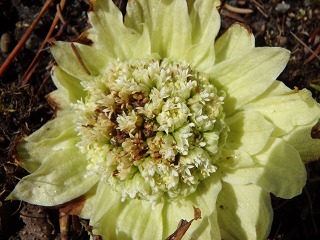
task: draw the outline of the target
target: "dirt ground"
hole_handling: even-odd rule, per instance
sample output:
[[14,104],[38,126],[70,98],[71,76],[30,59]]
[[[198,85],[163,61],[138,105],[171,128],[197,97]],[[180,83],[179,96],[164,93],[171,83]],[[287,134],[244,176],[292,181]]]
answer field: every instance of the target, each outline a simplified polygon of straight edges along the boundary
[[[15,143],[22,135],[31,133],[40,127],[53,116],[53,111],[44,96],[55,88],[50,77],[50,67],[53,62],[48,50],[49,43],[41,51],[40,57],[33,72],[28,70],[29,66],[36,55],[49,30],[58,9],[59,14],[63,19],[64,24],[59,21],[54,29],[50,40],[55,39],[71,41],[76,39],[82,31],[88,27],[86,13],[89,7],[88,0],[78,0],[68,1],[52,0],[51,4],[32,32],[28,40],[22,46],[17,55],[1,77],[0,82],[0,229],[0,239],[62,239],[64,232],[60,235],[59,220],[59,210],[55,208],[45,208],[31,205],[21,202],[9,202],[4,200],[20,179],[27,173],[15,163],[13,157]],[[256,38],[256,46],[279,46],[289,49],[292,54],[287,68],[278,78],[291,88],[307,88],[312,91],[314,98],[320,101],[320,70],[319,66],[320,38],[320,0],[285,1],[275,0],[268,1],[262,0],[226,0],[220,11],[222,19],[221,33],[225,31],[233,22],[242,22],[251,28]],[[274,220],[269,239],[297,240],[320,239],[320,161],[307,165],[308,175],[308,182],[302,194],[290,200],[283,200],[272,196],[274,212]],[[0,35],[1,39],[0,64],[4,64],[10,53],[19,42],[42,8],[47,0],[0,0]],[[89,239],[90,229],[87,221],[73,216],[69,218],[68,239]],[[117,5],[124,11],[127,0],[116,0]],[[65,2],[64,8],[59,9],[56,5]],[[314,137],[320,137],[319,131],[314,131]]]

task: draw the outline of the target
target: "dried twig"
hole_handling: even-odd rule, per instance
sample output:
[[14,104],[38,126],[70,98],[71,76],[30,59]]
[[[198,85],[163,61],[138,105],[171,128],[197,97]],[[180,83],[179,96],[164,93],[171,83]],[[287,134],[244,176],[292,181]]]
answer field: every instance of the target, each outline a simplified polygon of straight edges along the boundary
[[193,219],[189,221],[182,219],[181,219],[175,232],[169,236],[166,240],[181,240],[187,231],[194,220],[202,219],[201,218],[201,210],[198,208],[194,206],[193,205],[194,211],[194,217]]
[[309,47],[301,40],[293,33],[290,31],[290,32],[295,39],[306,48],[311,52],[314,56],[315,57],[319,60],[320,60],[320,58],[315,51],[314,51]]
[[308,43],[310,43],[314,41],[316,37],[320,32],[320,27],[318,27],[311,35],[309,39],[308,38]]
[[230,18],[242,23],[247,23],[246,20],[239,15],[233,12],[231,12],[226,9],[222,9],[220,13],[222,16]]
[[31,34],[37,24],[48,8],[53,0],[47,0],[40,12],[39,14],[27,30],[26,32],[13,50],[3,64],[0,69],[0,76],[2,76],[5,71],[11,63],[22,47]]
[[[46,36],[41,46],[33,60],[29,66],[22,79],[22,85],[27,84],[32,74],[37,66],[42,55],[43,50],[45,46],[51,37],[54,30],[61,16],[61,12],[63,9],[66,3],[66,0],[61,0],[59,5],[57,7],[57,12],[54,19]],[[61,20],[62,22],[65,20]]]
[[320,52],[320,43],[314,52],[314,54],[311,54],[304,62],[304,64],[306,64],[313,60],[314,58],[318,56],[319,58],[319,55],[318,55]]
[[256,7],[261,14],[266,18],[267,18],[269,17],[267,13],[264,12],[266,11],[264,6],[263,4],[256,1],[257,0],[252,0],[253,2],[256,6]]
[[[59,3],[56,7],[58,16],[59,16],[59,18],[62,23],[62,24],[66,24],[67,23],[63,16],[62,12],[62,8],[60,4]],[[64,2],[65,2],[65,0],[61,0]]]
[[60,232],[61,237],[60,235],[61,240],[66,240],[68,239],[69,227],[69,223],[70,215],[66,214],[65,214],[62,212],[60,212],[59,220]]
[[36,98],[38,98],[46,82],[50,79],[51,75],[50,74],[46,76],[43,80],[36,94]]
[[240,14],[249,14],[253,12],[253,10],[251,9],[241,8],[235,7],[227,3],[224,4],[224,5],[226,9],[227,9],[232,12],[234,12]]
[[78,60],[82,67],[88,75],[92,75],[91,74],[86,66],[83,61],[81,57],[75,44],[73,43],[71,43],[71,47]]

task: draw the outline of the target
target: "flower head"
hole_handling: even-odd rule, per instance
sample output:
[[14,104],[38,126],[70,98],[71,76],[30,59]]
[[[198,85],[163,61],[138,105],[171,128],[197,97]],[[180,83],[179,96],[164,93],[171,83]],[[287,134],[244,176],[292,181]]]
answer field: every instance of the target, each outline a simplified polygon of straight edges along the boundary
[[51,206],[67,203],[81,196],[86,196],[78,215],[89,219],[94,232],[108,239],[163,239],[173,233],[180,219],[193,219],[193,206],[201,210],[203,218],[193,222],[185,237],[191,239],[267,239],[272,219],[270,192],[282,198],[289,198],[300,194],[307,178],[303,162],[314,160],[320,156],[320,140],[311,138],[310,132],[320,116],[320,108],[307,90],[291,90],[282,83],[275,80],[284,68],[289,58],[289,52],[281,48],[255,48],[253,34],[241,25],[235,24],[215,41],[220,24],[217,8],[219,1],[205,0],[134,0],[128,2],[127,13],[124,19],[111,0],[91,0],[92,9],[89,13],[89,19],[92,26],[84,35],[93,42],[90,46],[77,43],[55,42],[51,50],[58,65],[53,68],[52,77],[58,89],[50,94],[48,99],[57,105],[57,116],[37,131],[19,143],[17,149],[22,166],[31,173],[19,182],[9,199],[19,199],[35,204]]
[[223,92],[219,95],[207,76],[194,71],[188,63],[153,57],[149,58],[127,61],[116,60],[108,66],[104,75],[92,81],[83,84],[87,94],[86,98],[73,105],[77,115],[82,116],[75,120],[77,133],[82,139],[77,145],[83,154],[87,156],[90,174],[98,174],[117,191],[122,194],[124,200],[128,198],[134,198],[152,201],[161,201],[163,197],[168,198],[184,197],[195,191],[200,181],[208,177],[216,171],[215,163],[219,161],[221,154],[219,145],[224,145],[226,133],[228,129],[224,121],[223,104]]

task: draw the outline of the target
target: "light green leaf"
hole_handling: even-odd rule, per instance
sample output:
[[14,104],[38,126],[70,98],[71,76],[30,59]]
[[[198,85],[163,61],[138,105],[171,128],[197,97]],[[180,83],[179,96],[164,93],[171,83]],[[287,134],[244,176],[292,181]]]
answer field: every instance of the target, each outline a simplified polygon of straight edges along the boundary
[[[185,235],[185,239],[215,239],[214,237],[218,236],[218,232],[212,232],[210,225],[214,224],[211,218],[215,210],[215,205],[216,199],[221,189],[221,185],[220,181],[214,173],[210,177],[202,181],[195,192],[184,198],[179,199],[165,203],[163,212],[164,222],[164,234],[166,238],[175,231],[177,227],[180,220],[185,219],[189,221],[194,218],[194,214],[193,205],[201,210],[202,219],[197,220],[193,222],[188,230]],[[215,224],[214,229],[218,228]]]
[[291,146],[281,139],[274,138],[270,140],[270,145],[265,148],[266,149],[254,157],[260,165],[266,166],[263,175],[257,180],[257,185],[261,186],[264,190],[269,191],[279,197],[288,199],[301,194],[303,188],[306,182],[306,172],[305,167],[301,160],[299,154],[296,149]]
[[82,98],[86,97],[86,92],[84,91],[79,79],[72,76],[68,74],[59,67],[56,65],[53,69],[52,74],[52,78],[55,84],[58,89],[58,91],[62,91],[61,92],[58,97],[53,97],[58,95],[50,95],[53,99],[55,101],[59,101],[57,102],[63,105],[64,98],[65,99],[66,99],[68,103],[75,103]]
[[66,94],[64,94],[66,93],[57,89],[49,93],[46,97],[49,104],[54,107],[56,111],[63,111],[66,109],[70,108],[70,100]]
[[251,184],[243,186],[237,185],[235,186],[222,182],[222,190],[218,196],[217,207],[219,226],[221,230],[222,239],[239,239],[243,240],[248,239],[263,240],[267,239],[271,226],[273,215],[273,213],[269,193],[265,192],[259,187]]
[[53,206],[65,203],[81,196],[92,188],[98,181],[99,177],[95,175],[89,176],[86,168],[87,164],[87,160],[85,156],[75,147],[56,149],[44,157],[45,159],[37,170],[31,174],[23,178],[18,184],[8,198],[8,200],[22,200],[33,204],[45,206]]
[[216,8],[217,1],[207,1],[197,0],[199,1],[194,1],[194,5],[190,6],[191,11],[190,13],[190,17],[192,28],[192,45],[185,54],[185,59],[191,63],[198,71],[206,72],[209,67],[213,66],[215,61],[214,44],[215,39],[220,27],[220,16]]
[[300,155],[302,160],[306,163],[317,160],[320,158],[320,139],[313,139],[311,136],[311,131],[312,127],[316,124],[316,120],[307,125],[302,126],[298,126],[282,137],[282,138],[292,146],[298,151]]
[[315,121],[320,117],[320,106],[312,97],[310,92],[305,89],[297,91],[298,90],[292,90],[287,87],[281,82],[275,81],[264,94],[263,94],[256,99],[242,107],[246,110],[252,110],[261,112],[265,117],[268,120],[274,124],[277,128],[273,134],[273,136],[277,137],[287,133],[297,126],[305,125]]
[[221,234],[219,226],[217,210],[215,209],[214,211],[209,218],[209,220],[210,236],[212,240],[220,240],[221,238]]
[[152,14],[157,14],[154,10],[158,7],[159,1],[155,0],[146,1],[142,0],[137,0],[135,1],[128,1],[126,9],[126,14],[124,20],[124,24],[129,28],[134,29],[140,33],[141,35],[144,30],[144,23],[150,33],[153,29],[155,24],[155,18]]
[[104,240],[112,239],[119,239],[123,240],[130,239],[151,239],[160,240],[164,238],[162,235],[162,204],[158,204],[153,208],[152,204],[142,200],[132,199],[121,202],[121,194],[112,190],[105,182],[100,182],[97,190],[93,214],[91,217],[90,223],[93,227],[93,232],[102,236]]
[[195,44],[200,43],[204,43],[210,45],[215,38],[219,30],[220,26],[220,16],[216,8],[217,6],[217,1],[210,1],[196,0],[191,8],[190,15],[190,19],[192,26],[192,43]]
[[204,44],[195,44],[190,47],[186,53],[184,57],[187,61],[191,63],[192,67],[194,67],[197,71],[205,73],[210,70],[213,66],[215,62],[215,58],[214,45],[208,46]]
[[188,8],[185,0],[161,0],[159,1],[155,0],[147,1],[138,0],[134,1],[129,1],[127,8],[127,15],[125,18],[125,24],[141,33],[142,31],[142,23],[145,23],[150,33],[153,53],[158,53],[162,58],[169,57],[176,60],[183,60],[182,56],[191,44],[191,28],[190,19],[188,13]]
[[264,150],[260,153],[252,157],[256,164],[252,166],[238,168],[236,169],[231,169],[221,166],[223,180],[234,185],[243,185],[252,183],[257,185],[266,191],[274,194],[279,197],[288,199],[300,194],[301,193],[306,181],[306,171],[298,152],[291,146],[281,139],[276,139],[272,138]]
[[39,129],[35,132],[18,143],[17,150],[18,156],[21,162],[19,164],[29,172],[32,173],[36,171],[42,164],[50,154],[52,154],[55,150],[70,149],[74,149],[75,144],[80,140],[77,134],[74,129],[75,127],[73,122],[75,115],[66,113],[58,116],[54,119],[49,121]]
[[84,194],[84,203],[80,211],[77,215],[82,218],[86,219],[90,219],[93,214],[95,206],[95,202],[97,190],[99,184],[99,180],[89,191]]
[[240,54],[253,48],[254,48],[255,44],[255,40],[253,35],[250,29],[247,27],[238,23],[234,24],[220,37],[218,39],[215,43],[216,60],[216,64],[220,62],[236,56]]
[[255,48],[245,53],[222,62],[214,66],[208,73],[213,84],[221,88],[226,90],[226,95],[224,108],[227,115],[233,114],[234,110],[241,108],[244,105],[263,93],[274,81],[284,68],[289,58],[289,51],[285,49],[281,48],[261,47],[263,48]]
[[236,149],[243,150],[248,153],[252,155],[257,153],[262,150],[265,146],[274,128],[272,124],[264,119],[263,115],[258,112],[252,111],[241,111],[243,112],[238,112],[234,115],[226,119],[226,122],[230,129],[230,131],[228,134],[226,146],[231,149]]
[[153,210],[152,204],[145,201],[136,201],[128,200],[128,202],[123,210],[118,217],[118,224],[123,226],[119,229],[120,231],[118,239],[124,239],[124,236],[126,236],[130,239],[163,239],[162,232],[162,225],[161,221],[162,219],[161,215],[162,209],[162,204],[158,204]]
[[132,56],[140,37],[140,35],[136,30],[128,28],[123,24],[123,18],[122,14],[118,8],[114,4],[111,0],[105,1],[93,1],[92,6],[94,10],[88,13],[90,23],[94,27],[87,31],[87,37],[93,41],[93,47],[98,49],[102,51],[105,57],[114,58],[118,58],[121,60],[129,60]]
[[106,240],[111,238],[116,238],[117,224],[117,220],[118,215],[122,210],[125,204],[121,200],[121,194],[114,191],[104,181],[100,181],[95,195],[95,199],[93,201],[93,206],[94,206],[92,214],[90,217],[90,224],[93,228],[93,233],[102,235]]
[[241,168],[250,167],[256,164],[250,155],[244,151],[231,149],[227,149],[226,146],[222,151],[222,155],[223,157],[219,163],[218,169],[218,171],[220,167],[229,169],[230,170],[238,169]]
[[136,46],[135,47],[132,58],[137,58],[135,59],[144,58],[147,56],[150,56],[152,52],[151,51],[152,46],[151,45],[150,35],[147,27],[145,24],[141,24],[144,26],[142,34]]
[[[55,60],[60,68],[70,75],[80,80],[76,81],[89,81],[99,74],[103,74],[106,67],[113,59],[104,54],[100,51],[92,47],[77,43],[73,43],[56,41],[50,49],[53,56],[54,56]],[[73,48],[72,48],[71,44],[73,44]],[[72,49],[74,48],[77,50]],[[79,56],[76,55],[79,54]]]

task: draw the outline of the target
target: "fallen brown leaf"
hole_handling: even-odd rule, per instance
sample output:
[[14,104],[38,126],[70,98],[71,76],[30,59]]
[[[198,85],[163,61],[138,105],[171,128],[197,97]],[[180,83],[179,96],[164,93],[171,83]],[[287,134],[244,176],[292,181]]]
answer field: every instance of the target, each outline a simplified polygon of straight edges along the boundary
[[166,240],[181,240],[182,238],[185,234],[194,220],[202,219],[201,218],[201,210],[198,208],[194,206],[193,205],[194,213],[194,217],[193,219],[189,221],[182,219],[180,221],[175,232],[169,236]]

